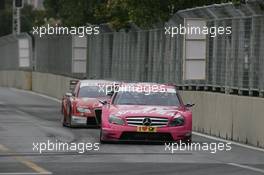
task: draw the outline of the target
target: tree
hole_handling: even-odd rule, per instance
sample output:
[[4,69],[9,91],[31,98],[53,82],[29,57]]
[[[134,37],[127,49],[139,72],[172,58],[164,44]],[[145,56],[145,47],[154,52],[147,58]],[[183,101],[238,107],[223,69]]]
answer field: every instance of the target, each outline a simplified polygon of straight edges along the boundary
[[25,5],[21,10],[21,32],[27,32],[31,31],[34,26],[40,26],[44,24],[45,22],[45,11],[41,10],[32,9],[34,8],[30,5]]
[[111,24],[117,30],[121,28],[125,27],[132,22],[144,29],[148,29],[152,27],[157,23],[163,23],[167,21],[170,17],[171,13],[175,13],[179,10],[193,7],[226,2],[233,1],[237,2],[241,0],[88,0],[90,1],[84,0],[45,0],[44,5],[50,18],[60,19],[63,25],[70,26],[79,26],[84,25],[88,23],[94,24],[107,23]]
[[101,2],[102,1],[96,0],[88,0],[90,1],[84,0],[55,0],[57,1],[51,0],[45,0],[44,2],[44,6],[47,12],[47,17],[49,18],[60,19],[65,26],[81,26],[87,24],[85,23],[90,23],[94,24],[102,22],[101,21],[96,19],[95,18],[94,16],[96,7],[98,7]]
[[5,9],[1,10],[0,11],[0,36],[7,35],[11,33],[12,31],[12,2],[10,1],[5,1]]
[[95,17],[98,19],[105,19],[117,29],[121,28],[125,26],[130,22],[132,22],[144,29],[149,29],[155,24],[160,23],[164,23],[170,18],[171,14],[175,13],[179,10],[200,6],[212,4],[222,3],[231,1],[236,2],[240,0],[108,0],[107,3],[103,3],[95,12]]

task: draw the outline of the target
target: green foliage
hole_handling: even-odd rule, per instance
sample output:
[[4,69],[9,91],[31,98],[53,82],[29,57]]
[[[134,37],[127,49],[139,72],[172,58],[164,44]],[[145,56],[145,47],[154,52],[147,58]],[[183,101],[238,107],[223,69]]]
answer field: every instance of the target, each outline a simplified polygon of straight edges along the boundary
[[125,0],[114,0],[112,1],[106,1],[106,2],[101,4],[95,9],[95,13],[94,17],[104,23],[108,23],[112,25],[112,27],[116,29],[125,28],[128,24],[130,20],[129,16],[129,12],[128,5]]
[[99,21],[94,17],[95,11],[95,9],[102,3],[98,0],[55,0],[57,1],[51,0],[45,0],[44,2],[44,6],[47,12],[47,17],[61,20],[64,26],[81,26],[86,24],[87,23],[91,23],[93,24],[100,23],[100,19]]
[[122,28],[128,24],[129,22],[133,22],[143,29],[147,29],[153,27],[154,24],[166,22],[170,17],[173,14],[180,10],[193,7],[214,4],[228,2],[232,1],[234,2],[238,2],[241,0],[109,0],[105,2],[107,3],[102,3],[95,11],[95,18],[100,19],[111,24],[116,29]]
[[7,35],[11,33],[12,31],[12,8],[11,10],[12,3],[8,1],[6,1],[5,8],[4,10],[0,10],[0,36]]
[[[47,12],[47,17],[52,18],[58,21],[62,21],[62,25],[69,26],[77,26],[84,25],[88,23],[92,24],[109,23],[114,29],[118,29],[126,27],[131,21],[140,27],[145,29],[150,28],[157,23],[163,23],[169,19],[170,15],[174,13],[179,10],[192,7],[206,5],[231,1],[231,0],[88,0],[90,1],[84,0],[44,0],[44,6]],[[240,1],[238,0],[232,0],[234,1]]]
[[[96,24],[107,23],[111,25],[114,29],[118,30],[126,27],[132,22],[144,29],[149,29],[155,24],[161,24],[167,21],[171,15],[177,12],[178,10],[217,3],[229,2],[232,1],[235,5],[239,4],[240,0],[45,0],[44,3],[45,11],[33,9],[30,5],[25,5],[21,12],[21,32],[27,32],[31,30],[33,26],[40,26],[46,23],[61,23],[65,26],[82,26],[88,24]],[[12,0],[7,0],[6,6],[5,10],[0,10],[0,36],[12,33]]]
[[42,10],[37,10],[33,9],[33,7],[29,5],[25,5],[24,8],[21,9],[21,32],[27,32],[31,31],[33,26],[40,26],[44,24],[45,14],[46,13]]

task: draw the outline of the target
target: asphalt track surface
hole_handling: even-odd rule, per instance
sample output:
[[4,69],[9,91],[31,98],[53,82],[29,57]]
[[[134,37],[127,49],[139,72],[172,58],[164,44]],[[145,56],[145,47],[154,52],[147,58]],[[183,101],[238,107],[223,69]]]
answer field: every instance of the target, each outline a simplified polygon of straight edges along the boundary
[[[164,144],[132,144],[128,143],[122,144],[107,144],[99,145],[100,149],[97,151],[88,151],[84,153],[79,153],[75,151],[48,151],[40,154],[39,152],[33,149],[33,143],[51,141],[56,142],[78,143],[82,142],[89,143],[94,143],[99,142],[99,128],[63,128],[60,122],[60,104],[53,100],[38,95],[23,91],[6,88],[0,88],[0,175],[5,174],[74,174],[78,175],[85,174],[124,174],[128,175],[133,174],[147,174],[156,175],[167,174],[198,175],[211,174],[218,175],[222,174],[243,175],[253,175],[264,174],[264,152],[260,150],[251,149],[232,144],[232,151],[219,151],[214,154],[209,151],[176,151],[172,154],[171,152],[165,150]],[[199,143],[212,143],[217,141],[195,135],[194,135],[193,141]]]

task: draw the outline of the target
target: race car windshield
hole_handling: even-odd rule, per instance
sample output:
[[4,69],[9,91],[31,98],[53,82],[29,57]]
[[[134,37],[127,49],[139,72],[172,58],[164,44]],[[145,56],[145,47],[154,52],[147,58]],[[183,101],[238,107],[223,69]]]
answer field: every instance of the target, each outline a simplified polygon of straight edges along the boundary
[[152,93],[148,94],[141,92],[128,92],[124,91],[119,93],[118,92],[113,104],[120,105],[141,105],[160,106],[179,106],[180,104],[180,102],[176,93],[161,92],[157,93]]
[[95,98],[102,97],[106,96],[105,92],[101,91],[99,87],[97,86],[84,86],[80,88],[78,97],[82,98],[84,97],[91,98]]

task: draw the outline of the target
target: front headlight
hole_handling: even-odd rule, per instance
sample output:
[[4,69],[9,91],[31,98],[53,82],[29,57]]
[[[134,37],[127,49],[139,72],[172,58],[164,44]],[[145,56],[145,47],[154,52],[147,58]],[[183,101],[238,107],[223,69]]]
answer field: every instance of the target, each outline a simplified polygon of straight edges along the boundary
[[170,126],[183,126],[185,122],[185,121],[184,117],[180,114],[176,114],[171,121],[169,125]]
[[91,112],[88,108],[78,107],[77,106],[77,111],[81,113],[91,113]]
[[120,125],[125,125],[125,121],[121,118],[117,116],[113,115],[110,115],[109,118],[109,123]]

